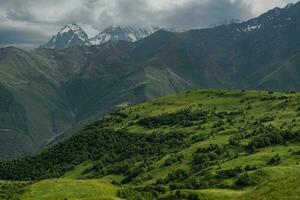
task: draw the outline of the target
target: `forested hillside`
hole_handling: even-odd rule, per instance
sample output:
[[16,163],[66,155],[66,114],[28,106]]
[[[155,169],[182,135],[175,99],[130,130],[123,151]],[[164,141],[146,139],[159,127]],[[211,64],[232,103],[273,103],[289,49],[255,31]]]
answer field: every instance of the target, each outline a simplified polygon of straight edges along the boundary
[[[299,173],[300,150],[299,146],[300,138],[299,120],[300,94],[293,92],[280,93],[272,92],[213,90],[195,90],[151,101],[147,103],[135,106],[123,108],[113,114],[106,116],[83,128],[79,133],[67,140],[56,145],[36,156],[13,160],[0,162],[0,179],[4,180],[0,192],[3,198],[36,199],[120,199],[197,199],[244,200],[249,199],[266,200],[297,199],[297,195],[300,190]],[[76,190],[77,186],[81,188],[81,194]],[[64,190],[69,192],[60,192]]]

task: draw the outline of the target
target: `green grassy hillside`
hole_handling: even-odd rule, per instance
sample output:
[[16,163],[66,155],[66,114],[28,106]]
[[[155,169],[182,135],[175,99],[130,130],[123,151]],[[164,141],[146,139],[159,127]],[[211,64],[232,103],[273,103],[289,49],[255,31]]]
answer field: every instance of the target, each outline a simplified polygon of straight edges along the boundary
[[12,197],[22,199],[115,199],[119,198],[128,199],[187,199],[226,200],[246,200],[250,199],[267,200],[298,199],[297,195],[300,191],[299,167],[300,157],[300,94],[291,92],[287,93],[247,91],[205,90],[197,90],[166,97],[136,106],[123,108],[117,112],[102,118],[81,130],[78,134],[34,157],[27,157],[16,160],[0,162],[0,180],[10,180],[11,187],[0,187],[2,196],[16,193]]
[[21,197],[23,199],[34,200],[32,199],[41,200],[43,199],[48,200],[54,199],[53,200],[68,198],[69,199],[83,199],[106,200],[110,200],[108,199],[114,200],[116,199],[117,191],[118,187],[114,186],[111,184],[104,181],[98,180],[81,180],[59,179],[56,180],[48,180],[39,182],[34,184],[27,188],[25,193]]

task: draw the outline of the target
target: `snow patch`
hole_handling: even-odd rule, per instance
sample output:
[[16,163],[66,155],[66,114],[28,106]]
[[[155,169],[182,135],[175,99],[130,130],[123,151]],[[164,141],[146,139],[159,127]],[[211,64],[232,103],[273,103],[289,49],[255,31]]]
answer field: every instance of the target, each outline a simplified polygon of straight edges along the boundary
[[258,29],[261,29],[262,25],[260,24],[258,25],[248,25],[245,29],[244,27],[243,32],[251,32]]

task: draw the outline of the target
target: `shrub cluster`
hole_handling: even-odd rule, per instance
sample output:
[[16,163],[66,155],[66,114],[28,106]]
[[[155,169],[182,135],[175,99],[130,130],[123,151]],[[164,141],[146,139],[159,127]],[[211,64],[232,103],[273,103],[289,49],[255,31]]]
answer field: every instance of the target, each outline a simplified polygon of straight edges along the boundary
[[153,157],[159,158],[174,150],[183,148],[188,145],[187,134],[183,132],[155,133],[149,134],[133,134],[123,130],[118,131],[102,129],[89,129],[83,131],[79,134],[49,149],[34,157],[29,157],[8,161],[0,161],[0,179],[5,180],[31,180],[60,177],[66,172],[71,170],[79,164],[87,160],[97,161],[95,165],[89,170],[95,172],[101,172],[100,175],[102,175],[104,166],[111,166],[111,168],[106,168],[107,171],[113,171],[127,176],[125,182],[131,181],[141,170],[137,168],[136,172],[130,172],[131,164],[122,161],[137,159],[144,160]]
[[204,111],[192,111],[188,109],[183,109],[185,110],[181,110],[174,113],[162,114],[158,116],[150,117],[146,117],[139,120],[138,123],[139,125],[150,128],[155,128],[166,125],[177,125],[188,126],[192,126],[194,121],[202,121],[202,122],[207,120],[207,115],[208,113]]
[[274,130],[273,131],[259,135],[253,139],[249,142],[248,147],[250,149],[256,149],[265,147],[278,144],[282,144],[290,140],[292,140],[296,138],[299,138],[300,134],[299,132],[282,131]]

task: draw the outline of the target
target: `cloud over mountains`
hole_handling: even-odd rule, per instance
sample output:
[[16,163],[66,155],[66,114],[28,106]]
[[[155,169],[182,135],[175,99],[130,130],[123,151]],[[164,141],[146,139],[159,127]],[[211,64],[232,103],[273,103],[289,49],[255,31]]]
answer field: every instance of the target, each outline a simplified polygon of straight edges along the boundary
[[293,3],[297,0],[198,0],[50,0],[0,0],[0,46],[12,45],[23,46],[36,46],[44,42],[62,26],[71,23],[79,23],[89,34],[93,35],[110,25],[133,26],[140,26],[153,25],[179,29],[201,28],[216,24],[222,23],[228,20],[245,20],[258,15],[276,6],[283,6],[288,3]]

